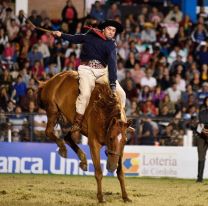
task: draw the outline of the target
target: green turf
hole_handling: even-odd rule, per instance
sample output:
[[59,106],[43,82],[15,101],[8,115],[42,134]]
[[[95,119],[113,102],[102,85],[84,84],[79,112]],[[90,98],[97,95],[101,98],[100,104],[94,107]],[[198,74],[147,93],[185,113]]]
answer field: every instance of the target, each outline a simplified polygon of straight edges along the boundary
[[[0,206],[69,206],[92,206],[97,205],[96,192],[96,183],[94,177],[80,176],[42,175],[26,175],[0,174]],[[208,206],[208,181],[202,184],[194,182],[196,180],[173,179],[169,178],[126,178],[127,191],[133,202],[125,204],[122,200],[120,192],[120,187],[116,177],[103,177],[103,189],[107,203],[104,205],[115,206],[125,205],[138,206]]]

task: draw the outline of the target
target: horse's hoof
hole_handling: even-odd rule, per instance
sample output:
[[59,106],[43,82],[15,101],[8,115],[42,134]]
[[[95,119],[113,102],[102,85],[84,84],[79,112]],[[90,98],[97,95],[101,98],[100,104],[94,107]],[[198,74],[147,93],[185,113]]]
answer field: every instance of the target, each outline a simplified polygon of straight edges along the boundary
[[83,171],[87,171],[87,164],[85,163],[80,162],[79,166]]
[[66,158],[67,158],[67,150],[65,149],[61,149],[59,148],[58,152],[61,157]]
[[123,197],[123,201],[126,203],[127,202],[132,202],[132,200],[130,198],[126,197],[124,199]]
[[98,200],[98,202],[102,204],[106,203],[106,200],[102,198],[103,199]]

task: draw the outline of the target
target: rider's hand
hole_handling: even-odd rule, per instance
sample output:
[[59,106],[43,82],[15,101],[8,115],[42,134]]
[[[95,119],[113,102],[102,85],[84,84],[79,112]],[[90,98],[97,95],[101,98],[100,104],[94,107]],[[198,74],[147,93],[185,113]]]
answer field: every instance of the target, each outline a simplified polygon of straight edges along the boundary
[[112,91],[113,94],[117,93],[116,92],[116,85],[115,84],[111,84],[110,87]]
[[57,37],[61,37],[62,33],[59,31],[53,31],[52,34]]

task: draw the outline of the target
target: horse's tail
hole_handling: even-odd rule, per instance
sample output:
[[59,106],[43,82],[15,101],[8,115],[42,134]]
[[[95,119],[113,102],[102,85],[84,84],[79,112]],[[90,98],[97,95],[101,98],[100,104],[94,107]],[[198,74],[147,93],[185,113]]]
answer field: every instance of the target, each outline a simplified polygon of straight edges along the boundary
[[47,82],[48,81],[41,81],[37,80],[38,85],[38,89],[40,89],[44,87]]
[[43,82],[45,81],[41,81],[37,80],[38,84],[37,99],[37,103],[40,108],[45,109],[45,105],[42,100],[41,98],[41,94],[44,87],[47,81]]

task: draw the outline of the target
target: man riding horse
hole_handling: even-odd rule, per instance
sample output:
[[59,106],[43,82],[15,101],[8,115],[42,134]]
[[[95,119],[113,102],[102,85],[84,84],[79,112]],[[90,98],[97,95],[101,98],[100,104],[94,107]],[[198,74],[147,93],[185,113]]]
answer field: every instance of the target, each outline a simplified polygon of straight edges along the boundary
[[123,110],[125,106],[126,96],[124,91],[117,80],[117,57],[115,40],[114,39],[115,35],[122,32],[123,28],[121,24],[113,20],[107,20],[101,24],[97,27],[101,30],[95,29],[91,29],[95,32],[89,32],[85,34],[77,34],[75,35],[65,34],[59,31],[54,31],[53,35],[69,41],[75,44],[83,44],[83,45],[80,57],[82,62],[78,68],[79,82],[79,88],[80,92],[78,97],[76,101],[76,113],[71,130],[71,136],[75,143],[79,143],[80,133],[81,127],[85,111],[89,103],[92,91],[95,87],[96,82],[104,84],[104,83],[109,82],[111,88],[113,93],[117,91],[121,100]]

